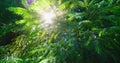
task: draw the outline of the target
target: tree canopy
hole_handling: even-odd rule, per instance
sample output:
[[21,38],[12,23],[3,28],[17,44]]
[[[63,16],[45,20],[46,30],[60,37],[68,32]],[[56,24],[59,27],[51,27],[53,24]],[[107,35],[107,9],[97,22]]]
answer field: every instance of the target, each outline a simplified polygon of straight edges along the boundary
[[120,33],[120,0],[1,0],[0,3],[0,63],[120,63]]

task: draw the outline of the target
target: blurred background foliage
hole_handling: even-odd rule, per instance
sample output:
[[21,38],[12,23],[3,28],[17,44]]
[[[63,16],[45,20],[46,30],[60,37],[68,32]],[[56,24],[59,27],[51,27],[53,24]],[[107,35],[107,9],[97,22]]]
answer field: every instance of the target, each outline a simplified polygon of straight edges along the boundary
[[[120,63],[120,33],[120,0],[1,0],[0,3],[0,63]],[[56,15],[56,16],[53,21],[55,22],[52,24],[44,24],[44,26],[42,26],[43,24],[42,17],[40,17],[41,12],[40,14],[39,12],[44,11],[44,9],[48,9],[46,10],[52,9]],[[62,16],[57,15],[57,11],[59,14],[59,10],[63,12]]]

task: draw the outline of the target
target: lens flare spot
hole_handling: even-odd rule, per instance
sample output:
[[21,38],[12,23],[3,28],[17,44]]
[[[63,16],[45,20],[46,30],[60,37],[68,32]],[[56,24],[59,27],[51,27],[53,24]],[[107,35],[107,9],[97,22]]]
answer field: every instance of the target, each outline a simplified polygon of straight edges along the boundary
[[42,12],[42,18],[44,22],[44,23],[51,24],[53,23],[53,19],[54,19],[56,15],[54,15],[56,14],[52,11],[48,12]]

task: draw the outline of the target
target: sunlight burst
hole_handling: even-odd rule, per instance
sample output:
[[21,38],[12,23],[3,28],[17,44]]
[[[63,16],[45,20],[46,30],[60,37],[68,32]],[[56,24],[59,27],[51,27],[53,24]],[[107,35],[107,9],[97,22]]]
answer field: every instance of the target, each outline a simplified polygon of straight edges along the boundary
[[53,23],[53,19],[54,19],[56,15],[55,14],[53,11],[48,11],[50,12],[42,12],[41,16],[42,14],[42,17],[43,21],[44,19],[44,23],[48,24],[52,24]]

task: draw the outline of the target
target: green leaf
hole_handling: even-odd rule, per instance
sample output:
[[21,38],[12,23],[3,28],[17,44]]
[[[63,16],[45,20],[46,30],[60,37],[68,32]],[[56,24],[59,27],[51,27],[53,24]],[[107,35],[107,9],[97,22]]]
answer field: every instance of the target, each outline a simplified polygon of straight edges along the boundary
[[9,7],[8,10],[12,11],[16,14],[20,15],[24,15],[24,13],[27,13],[27,10],[23,8],[19,7]]
[[17,23],[15,24],[22,24],[26,22],[25,20],[20,20],[15,22]]
[[77,4],[81,7],[85,7],[84,4],[85,3],[81,1],[77,2],[80,4]]
[[63,10],[67,8],[69,5],[70,1],[69,1],[62,3],[59,7],[59,9]]

